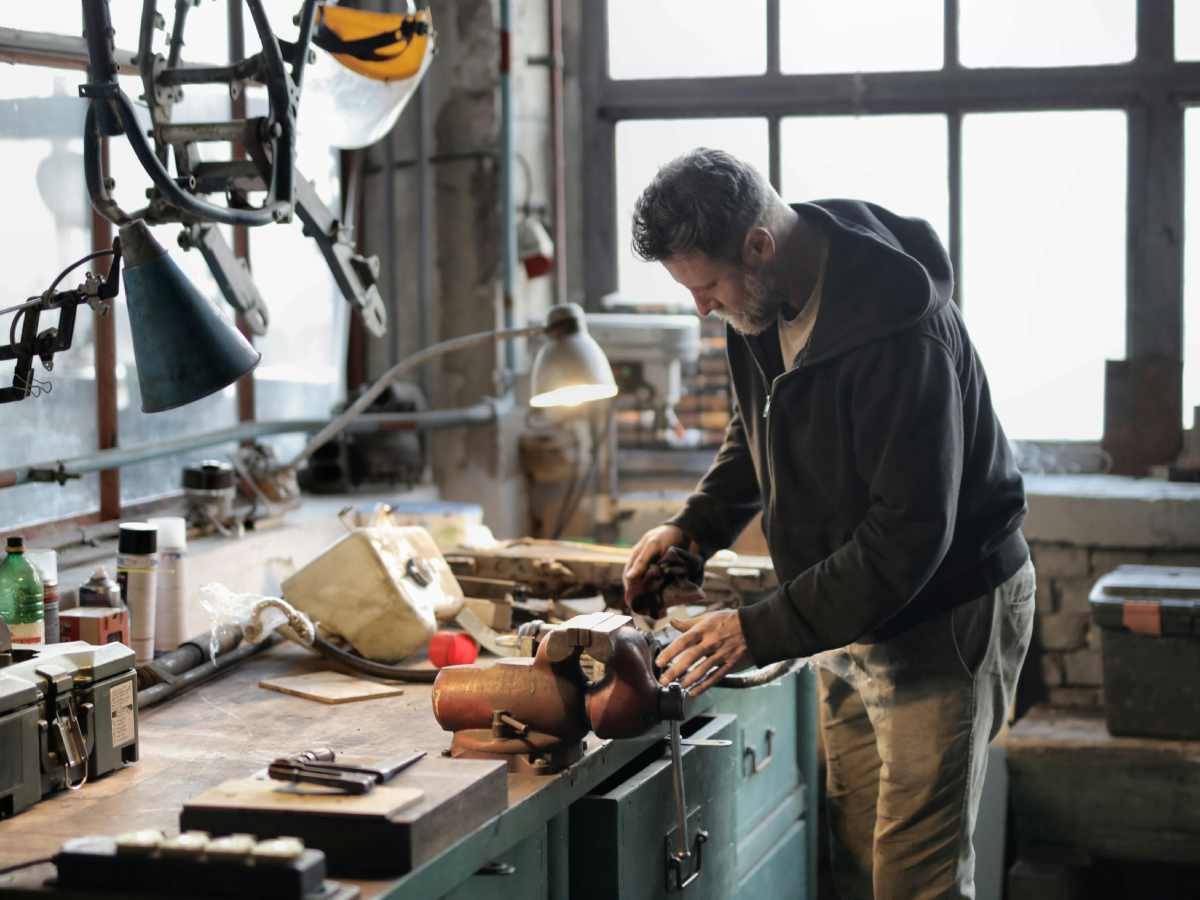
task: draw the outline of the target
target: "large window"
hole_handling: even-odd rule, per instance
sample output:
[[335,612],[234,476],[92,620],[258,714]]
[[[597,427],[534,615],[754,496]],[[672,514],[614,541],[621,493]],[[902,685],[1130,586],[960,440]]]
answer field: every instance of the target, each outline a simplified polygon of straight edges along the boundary
[[686,120],[647,120],[623,122],[617,126],[616,150],[617,170],[616,178],[619,285],[621,294],[642,303],[691,308],[691,296],[675,282],[661,265],[648,265],[634,254],[631,246],[633,207],[640,193],[653,177],[661,164],[699,145],[716,145],[751,163],[765,173],[768,166],[768,143],[766,119],[690,119]]
[[963,129],[963,284],[966,321],[989,376],[994,404],[1010,438],[1099,440],[1103,432],[1104,361],[1124,356],[1126,126],[1123,112],[1081,112],[990,113],[966,116]]
[[[609,1],[585,5],[583,53],[586,276],[591,299],[617,289],[628,300],[656,301],[672,286],[634,260],[628,249],[630,204],[660,163],[695,144],[722,147],[766,167],[771,180],[788,202],[841,195],[868,200],[929,221],[945,243],[958,277],[956,296],[987,369],[1002,421],[1013,439],[1094,442],[1150,424],[1126,421],[1125,385],[1161,379],[1161,359],[1185,359],[1185,382],[1164,389],[1162,422],[1200,401],[1196,255],[1186,259],[1188,303],[1184,303],[1182,242],[1170,237],[1183,233],[1184,104],[1200,104],[1200,73],[1175,61],[1200,59],[1200,3],[1147,0],[1063,0],[1057,3],[921,0],[911,2],[787,0],[745,5],[725,20],[724,36],[742,63],[728,69],[678,63],[704,44],[690,32],[711,22],[699,14],[688,28],[658,23],[652,62],[638,68],[627,60],[647,56],[644,4]],[[1200,180],[1196,167],[1197,113],[1187,112],[1189,182]],[[1186,222],[1195,233],[1199,191],[1190,188]],[[745,148],[747,127],[766,137]]]

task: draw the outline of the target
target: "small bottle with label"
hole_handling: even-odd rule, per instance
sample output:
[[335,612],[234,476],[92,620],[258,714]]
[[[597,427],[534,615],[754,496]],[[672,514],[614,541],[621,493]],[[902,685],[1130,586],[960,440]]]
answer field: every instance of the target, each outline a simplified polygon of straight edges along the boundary
[[13,536],[7,539],[7,556],[0,565],[0,614],[8,625],[13,645],[31,646],[44,644],[44,624],[43,587],[38,573],[26,558],[23,537]]

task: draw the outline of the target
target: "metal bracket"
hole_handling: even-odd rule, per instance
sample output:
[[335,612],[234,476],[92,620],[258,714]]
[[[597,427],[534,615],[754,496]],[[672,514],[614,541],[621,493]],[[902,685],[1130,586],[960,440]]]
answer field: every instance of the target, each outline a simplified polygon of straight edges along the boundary
[[[683,891],[698,879],[702,873],[703,858],[702,849],[709,836],[707,831],[702,829],[696,832],[690,853],[671,853],[668,862],[668,891]],[[686,861],[691,856],[695,856],[695,867],[691,874],[684,878],[684,872]]]

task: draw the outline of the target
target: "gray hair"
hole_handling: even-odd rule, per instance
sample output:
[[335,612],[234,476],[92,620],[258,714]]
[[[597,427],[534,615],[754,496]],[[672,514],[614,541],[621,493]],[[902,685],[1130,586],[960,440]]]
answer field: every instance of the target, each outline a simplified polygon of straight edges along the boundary
[[663,165],[636,202],[633,219],[633,249],[645,261],[661,261],[680,254],[698,252],[723,261],[739,261],[745,234],[756,225],[762,224],[770,217],[779,201],[772,187],[752,166],[721,150],[697,148]]

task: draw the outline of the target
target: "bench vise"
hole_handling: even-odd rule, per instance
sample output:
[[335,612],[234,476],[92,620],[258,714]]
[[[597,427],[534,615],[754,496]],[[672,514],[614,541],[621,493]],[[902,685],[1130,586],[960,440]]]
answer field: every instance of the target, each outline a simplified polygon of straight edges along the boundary
[[[472,665],[443,667],[434,683],[432,698],[434,714],[442,729],[454,732],[450,752],[455,757],[506,759],[511,770],[551,774],[577,761],[583,754],[583,737],[590,731],[602,739],[636,737],[663,721],[683,718],[683,691],[661,687],[655,677],[651,644],[626,615],[604,612],[577,616],[560,625],[540,626],[533,658],[502,658],[490,667]],[[601,677],[589,681],[580,663],[585,654],[604,668]]]
[[88,782],[138,760],[138,725],[136,703],[136,676],[133,650],[118,643],[96,646],[81,642],[48,645],[30,660],[0,668],[0,818],[17,814],[49,794],[65,788],[78,789]]

